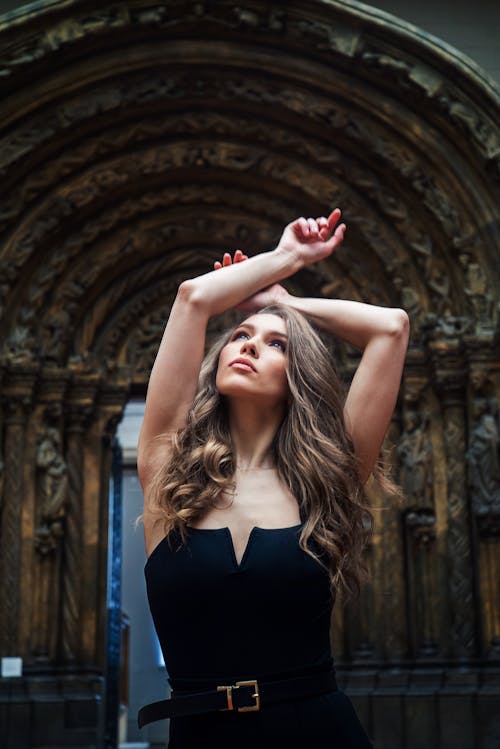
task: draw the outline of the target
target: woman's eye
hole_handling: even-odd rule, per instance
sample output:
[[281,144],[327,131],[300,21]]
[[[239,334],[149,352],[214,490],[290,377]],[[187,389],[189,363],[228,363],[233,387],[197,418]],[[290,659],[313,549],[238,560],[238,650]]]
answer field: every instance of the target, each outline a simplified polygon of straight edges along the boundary
[[284,342],[278,339],[274,339],[271,343],[272,346],[276,346],[280,348],[284,353],[286,350],[286,346]]
[[233,340],[236,340],[242,337],[248,337],[248,334],[243,331],[238,331],[240,332],[235,333],[233,337]]

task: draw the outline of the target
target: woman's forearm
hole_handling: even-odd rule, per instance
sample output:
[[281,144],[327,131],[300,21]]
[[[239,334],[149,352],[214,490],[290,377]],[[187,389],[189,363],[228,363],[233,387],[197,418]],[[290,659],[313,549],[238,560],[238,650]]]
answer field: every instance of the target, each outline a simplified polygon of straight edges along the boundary
[[244,262],[236,262],[232,264],[218,263],[218,269],[184,282],[181,286],[181,296],[196,306],[202,314],[211,317],[239,304],[263,289],[267,288],[294,274],[306,265],[313,264],[330,256],[342,243],[346,224],[337,225],[341,214],[340,209],[334,209],[327,218],[323,216],[315,220],[301,217],[287,224],[275,250],[260,254]]
[[261,289],[277,282],[294,274],[303,264],[288,255],[277,250],[262,253],[242,263],[236,263],[183,282],[183,290],[189,297],[190,301],[203,309],[209,317],[216,315],[238,304]]
[[353,301],[334,299],[303,298],[289,295],[283,301],[288,305],[308,316],[320,327],[341,339],[346,341],[360,349],[364,349],[370,340],[381,335],[394,334],[400,335],[408,332],[409,326],[408,317],[404,310],[396,308],[387,308]]

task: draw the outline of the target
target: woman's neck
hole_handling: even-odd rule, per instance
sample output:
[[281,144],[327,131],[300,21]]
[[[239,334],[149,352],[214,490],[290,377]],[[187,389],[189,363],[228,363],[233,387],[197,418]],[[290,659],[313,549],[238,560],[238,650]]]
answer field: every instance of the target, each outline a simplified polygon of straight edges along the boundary
[[236,470],[242,472],[271,469],[275,467],[275,462],[272,447],[275,436],[283,417],[283,412],[281,408],[277,411],[260,409],[256,408],[254,403],[248,404],[232,403],[229,412],[229,425],[234,451]]

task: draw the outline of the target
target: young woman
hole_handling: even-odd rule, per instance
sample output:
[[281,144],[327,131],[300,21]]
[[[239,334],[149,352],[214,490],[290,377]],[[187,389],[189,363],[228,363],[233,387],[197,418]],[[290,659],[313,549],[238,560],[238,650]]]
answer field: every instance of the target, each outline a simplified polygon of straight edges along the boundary
[[[337,589],[356,594],[366,575],[362,554],[373,520],[363,494],[363,484],[377,468],[378,455],[396,403],[408,340],[408,318],[405,311],[334,299],[306,299],[289,295],[278,282],[304,267],[328,257],[342,243],[345,227],[336,208],[328,218],[299,218],[286,227],[276,249],[248,259],[240,251],[215,263],[215,270],[180,284],[151,375],[138,450],[138,468],[145,499],[143,519],[147,557],[145,571],[149,603],[169,675],[172,698],[140,709],[139,725],[170,716],[170,749],[323,749],[359,749],[372,746],[347,696],[337,688],[329,637],[331,613]],[[345,399],[326,347],[310,322],[360,348],[364,352]],[[222,335],[204,360],[205,333],[209,318],[235,306],[247,313],[239,326]]]

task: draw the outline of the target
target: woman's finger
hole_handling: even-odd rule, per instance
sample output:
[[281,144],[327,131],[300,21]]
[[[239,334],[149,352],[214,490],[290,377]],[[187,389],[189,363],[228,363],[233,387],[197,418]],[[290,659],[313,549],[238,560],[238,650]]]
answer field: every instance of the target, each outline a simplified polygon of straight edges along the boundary
[[330,229],[333,229],[334,227],[337,223],[341,215],[341,210],[337,208],[332,211],[328,218],[328,225]]
[[304,217],[300,217],[297,221],[298,224],[303,236],[305,237],[309,237],[310,232],[309,227],[309,225],[307,221]]
[[241,250],[236,250],[232,260],[231,255],[229,252],[224,253],[222,262],[218,261],[214,261],[214,268],[215,270],[246,260],[248,260],[248,256],[244,254]]
[[346,224],[342,223],[336,229],[330,241],[331,241],[334,249],[342,243],[344,235],[346,228]]
[[310,236],[311,238],[315,238],[318,236],[319,232],[319,228],[317,223],[315,219],[311,218],[308,218],[308,222],[310,230]]
[[318,217],[317,222],[319,229],[320,236],[321,236],[324,240],[329,232],[328,221],[328,220],[324,217]]

